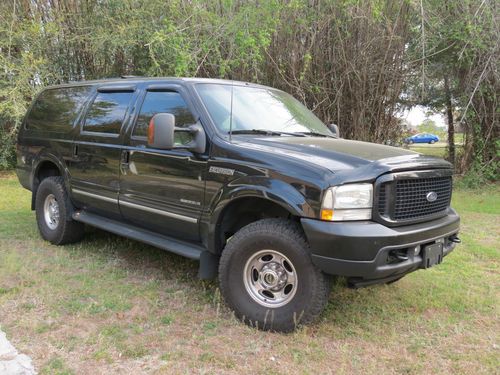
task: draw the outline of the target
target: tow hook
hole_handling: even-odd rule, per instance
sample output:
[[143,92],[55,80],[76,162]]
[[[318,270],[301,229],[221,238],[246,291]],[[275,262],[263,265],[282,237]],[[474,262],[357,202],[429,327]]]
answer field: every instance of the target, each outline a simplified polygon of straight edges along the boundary
[[393,252],[393,256],[394,256],[400,261],[405,261],[409,259],[407,252],[401,250],[397,250]]
[[454,235],[450,237],[449,240],[454,243],[458,244],[461,243],[461,239],[456,235]]

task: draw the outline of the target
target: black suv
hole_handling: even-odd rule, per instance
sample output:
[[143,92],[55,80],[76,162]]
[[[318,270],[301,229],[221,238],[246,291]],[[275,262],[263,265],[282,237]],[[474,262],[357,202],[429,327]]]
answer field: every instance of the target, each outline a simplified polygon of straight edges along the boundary
[[32,204],[42,237],[56,245],[79,241],[87,224],[200,261],[199,276],[205,278],[219,277],[221,292],[228,304],[243,321],[262,329],[289,331],[316,318],[328,300],[330,275],[345,276],[349,285],[356,287],[393,282],[410,272],[440,263],[458,242],[459,218],[450,205],[452,190],[452,169],[448,162],[399,148],[340,139],[335,126],[327,126],[293,97],[276,89],[248,83],[219,80],[181,78],[121,79],[82,82],[45,88],[38,96],[27,113],[19,134],[17,174],[22,185],[32,191]]

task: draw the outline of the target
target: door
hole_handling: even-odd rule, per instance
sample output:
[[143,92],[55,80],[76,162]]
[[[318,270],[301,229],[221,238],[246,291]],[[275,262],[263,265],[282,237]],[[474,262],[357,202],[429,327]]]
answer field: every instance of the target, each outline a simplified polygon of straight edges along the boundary
[[[199,240],[199,220],[203,206],[204,180],[207,156],[196,154],[186,149],[178,148],[171,150],[154,149],[147,146],[147,131],[151,117],[157,113],[172,113],[175,117],[176,127],[186,127],[196,123],[197,117],[181,87],[176,85],[147,89],[131,133],[129,144],[123,151],[123,161],[121,170],[119,203],[122,214],[127,220],[152,231],[187,240]],[[175,136],[175,142],[179,147],[190,142],[192,136],[188,133],[179,132]]]
[[424,143],[428,142],[426,140],[426,135],[424,134],[418,134],[415,138],[415,143]]
[[81,125],[79,134],[73,145],[73,157],[69,167],[71,182],[72,197],[79,206],[106,216],[119,218],[121,216],[118,204],[120,159],[123,139],[123,133],[122,129],[128,118],[130,104],[134,97],[134,87],[121,87],[105,86],[98,89],[86,113]]

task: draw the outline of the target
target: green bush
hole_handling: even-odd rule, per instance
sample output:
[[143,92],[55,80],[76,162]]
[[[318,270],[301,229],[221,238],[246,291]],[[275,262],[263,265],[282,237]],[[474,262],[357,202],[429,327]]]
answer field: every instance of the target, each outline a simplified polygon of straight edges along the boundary
[[6,129],[0,128],[0,170],[4,170],[11,169],[15,166],[15,160],[16,156],[15,151],[16,136],[16,132],[10,131]]
[[[285,1],[276,0],[260,1],[220,0],[187,1],[143,0],[95,0],[63,2],[2,0],[0,7],[0,169],[11,168],[14,162],[16,130],[35,92],[45,86],[64,82],[132,75],[157,76],[189,76],[234,79],[259,83],[286,90],[303,102],[327,123],[336,122],[346,138],[378,142],[401,139],[401,127],[396,115],[401,106],[421,104],[441,109],[446,98],[442,86],[445,77],[450,85],[450,100],[473,145],[462,152],[467,154],[460,168],[471,168],[470,176],[477,174],[488,180],[498,178],[498,159],[493,151],[495,139],[500,138],[498,125],[498,73],[496,68],[498,29],[494,2],[449,2],[446,7],[434,0],[396,2],[387,0],[367,1],[320,0],[312,2],[303,0]],[[472,165],[480,160],[485,167]],[[423,35],[422,22],[427,25]]]
[[478,189],[483,188],[488,185],[500,179],[500,163],[497,158],[497,160],[492,160],[488,163],[482,163],[479,159],[475,159],[472,164],[468,171],[462,176],[458,178],[456,185],[459,187],[466,189]]

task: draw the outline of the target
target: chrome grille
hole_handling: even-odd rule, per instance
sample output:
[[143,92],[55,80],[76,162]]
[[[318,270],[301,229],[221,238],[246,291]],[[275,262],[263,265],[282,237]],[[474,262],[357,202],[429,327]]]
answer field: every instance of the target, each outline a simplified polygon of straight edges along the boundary
[[[437,176],[439,177],[403,178],[399,178],[392,181],[382,183],[379,188],[377,210],[380,217],[385,220],[394,223],[405,223],[433,217],[445,212],[450,205],[452,190],[452,176]],[[434,201],[430,201],[426,198],[430,192],[436,193],[437,197]]]
[[[437,177],[435,178],[412,179],[404,180],[400,180],[396,182],[396,196],[393,217],[396,220],[403,220],[421,217],[431,215],[445,210],[450,205],[452,181],[450,177]],[[429,202],[426,197],[429,192],[433,192],[437,193],[437,198],[434,202]]]
[[380,188],[378,203],[378,207],[379,213],[381,216],[385,216],[386,212],[386,206],[387,202],[386,195],[386,188],[387,184],[383,184]]

